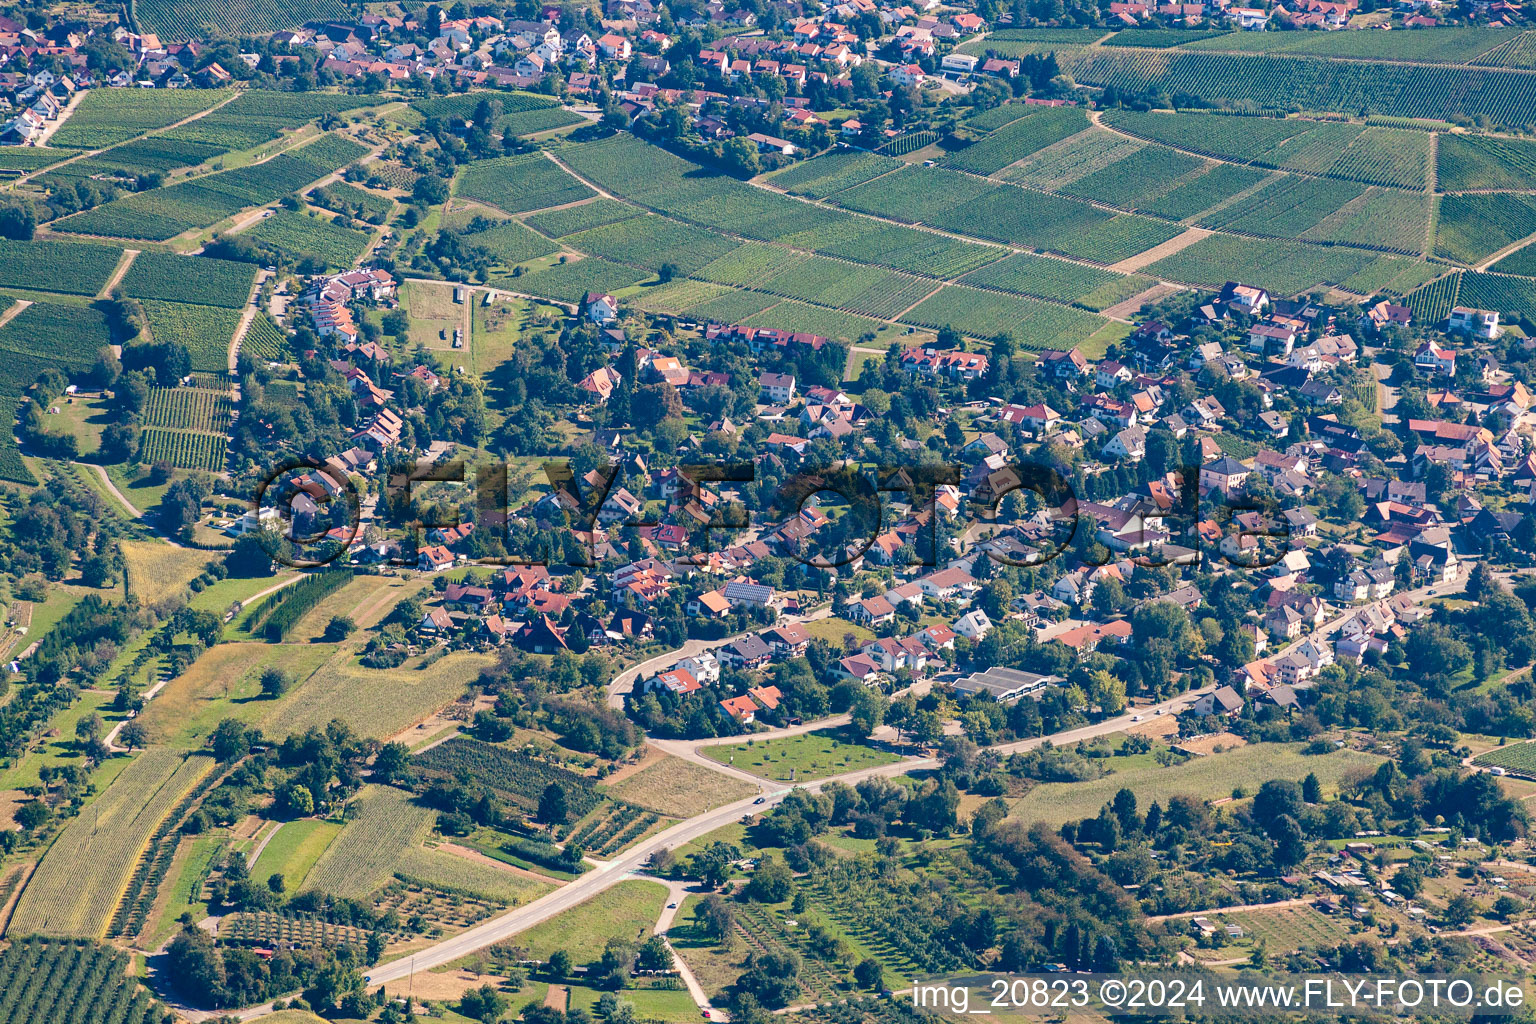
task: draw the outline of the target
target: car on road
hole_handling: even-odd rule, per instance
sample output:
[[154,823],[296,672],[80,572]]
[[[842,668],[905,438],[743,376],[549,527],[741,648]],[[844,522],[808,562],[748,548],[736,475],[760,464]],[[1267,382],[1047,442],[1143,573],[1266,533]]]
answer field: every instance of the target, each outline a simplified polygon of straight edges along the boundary
[[1143,720],[1143,716],[1139,715],[1134,715],[1132,718],[1133,723],[1138,723]]
[[711,1010],[706,1009],[701,1011],[702,1017],[707,1020],[708,1019],[712,1019]]
[[753,801],[753,805],[760,805],[765,803],[765,797],[760,796]]
[[678,904],[675,902],[668,904],[667,909],[677,909]]

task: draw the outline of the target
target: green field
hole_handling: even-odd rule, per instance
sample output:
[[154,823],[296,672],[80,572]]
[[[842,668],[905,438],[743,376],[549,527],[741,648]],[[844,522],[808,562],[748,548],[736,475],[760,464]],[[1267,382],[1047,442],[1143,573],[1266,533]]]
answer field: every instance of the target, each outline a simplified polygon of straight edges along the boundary
[[349,820],[307,872],[303,887],[345,897],[363,898],[384,885],[396,871],[407,852],[424,838],[434,818],[434,812],[414,802],[408,793],[388,787],[372,785],[364,787],[349,807]]
[[898,762],[898,755],[861,744],[845,742],[830,731],[818,731],[760,742],[746,741],[702,747],[700,752],[711,759],[775,781],[808,781],[823,777]]
[[667,901],[668,889],[653,881],[629,880],[620,883],[571,909],[514,936],[512,941],[528,950],[529,956],[536,959],[545,959],[557,949],[564,949],[577,965],[589,964],[599,958],[608,938],[619,938],[631,941],[648,937]]
[[342,826],[335,822],[310,819],[302,819],[281,824],[256,861],[251,867],[252,877],[264,881],[272,874],[282,874],[288,888],[295,891],[301,888],[316,862],[342,830]]
[[1039,785],[1022,798],[1011,802],[1010,815],[1053,825],[1092,816],[1122,788],[1132,788],[1141,802],[1165,802],[1174,795],[1187,795],[1209,800],[1231,796],[1237,786],[1254,793],[1264,781],[1281,778],[1299,781],[1308,774],[1315,774],[1326,789],[1335,785],[1350,772],[1373,769],[1382,762],[1377,756],[1344,749],[1320,756],[1302,756],[1299,744],[1261,744],[1247,745],[1232,751],[1196,758],[1181,765],[1166,767],[1152,765],[1117,771],[1097,780],[1072,783],[1047,783]]
[[314,259],[329,268],[349,269],[359,261],[369,246],[371,235],[367,232],[347,228],[318,215],[308,215],[287,210],[280,210],[261,221],[245,234],[260,246],[270,248],[293,260]]

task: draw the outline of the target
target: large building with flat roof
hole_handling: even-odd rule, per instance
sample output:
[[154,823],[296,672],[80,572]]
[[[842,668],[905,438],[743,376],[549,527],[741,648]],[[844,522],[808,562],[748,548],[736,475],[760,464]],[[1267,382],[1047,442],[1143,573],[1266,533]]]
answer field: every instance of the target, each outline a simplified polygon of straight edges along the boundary
[[987,693],[1000,703],[1010,703],[1024,696],[1033,696],[1049,685],[1057,685],[1065,682],[1062,677],[1000,667],[994,667],[981,672],[973,673],[955,684],[955,691],[966,694]]

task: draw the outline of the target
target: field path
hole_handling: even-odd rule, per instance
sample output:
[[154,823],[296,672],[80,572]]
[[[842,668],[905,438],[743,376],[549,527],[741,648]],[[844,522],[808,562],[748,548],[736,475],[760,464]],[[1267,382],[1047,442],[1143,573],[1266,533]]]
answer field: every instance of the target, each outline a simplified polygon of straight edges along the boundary
[[[232,377],[236,375],[240,346],[248,332],[255,317],[259,312],[259,297],[262,286],[270,276],[266,270],[260,270],[257,274],[240,320],[231,338],[227,353],[227,368]],[[240,397],[239,384],[237,379],[231,386],[232,397],[238,404]]]
[[1480,272],[1486,272],[1488,268],[1502,259],[1517,251],[1523,249],[1536,242],[1536,234],[1523,238],[1489,255],[1483,262],[1471,269]]
[[684,901],[690,893],[692,887],[687,883],[642,874],[635,877],[658,882],[666,886],[669,892],[668,901],[659,916],[652,933],[662,938],[673,957],[673,961],[680,977],[699,1010],[710,1019],[718,1021],[730,1021],[728,1013],[714,1007],[703,987],[686,962],[671,946],[667,935]]
[[130,513],[133,518],[141,519],[145,518],[145,511],[138,509],[116,485],[111,479],[105,467],[99,464],[90,464],[90,468],[96,472],[101,482],[118,502]]
[[1185,919],[1197,916],[1231,913],[1254,912],[1277,909],[1284,909],[1309,905],[1315,901],[1317,897],[1299,897],[1272,902],[1218,907],[1201,910],[1194,910],[1147,917],[1146,922],[1156,922]]
[[96,296],[97,300],[108,298],[113,290],[117,287],[132,265],[140,250],[129,248],[125,249],[119,263],[110,277]]
[[1180,234],[1148,250],[1111,265],[1108,270],[1125,273],[1133,273],[1202,240],[1215,232],[1203,228],[1188,227]]
[[1101,311],[1100,315],[1123,322],[1130,322],[1130,318],[1138,311],[1143,304],[1154,302],[1174,292],[1182,290],[1183,286],[1161,281],[1143,291]]
[[23,300],[19,299],[12,305],[0,313],[0,328],[7,324],[27,308],[33,304],[33,300]]

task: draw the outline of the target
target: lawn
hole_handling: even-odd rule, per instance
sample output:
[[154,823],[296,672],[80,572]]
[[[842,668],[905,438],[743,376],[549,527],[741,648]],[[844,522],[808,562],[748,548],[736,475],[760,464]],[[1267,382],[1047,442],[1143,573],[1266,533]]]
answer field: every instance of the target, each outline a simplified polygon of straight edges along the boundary
[[1177,794],[1211,800],[1229,797],[1239,785],[1251,795],[1263,782],[1274,778],[1298,781],[1315,772],[1326,793],[1351,771],[1371,771],[1383,760],[1377,756],[1348,749],[1317,756],[1302,756],[1299,745],[1256,743],[1219,754],[1196,758],[1183,764],[1170,767],[1151,765],[1114,772],[1100,779],[1085,782],[1041,784],[1011,805],[1010,815],[1055,825],[1092,816],[1122,788],[1131,788],[1142,802],[1164,802]]
[[183,913],[191,913],[196,921],[207,916],[208,902],[202,898],[202,890],[207,871],[214,860],[223,850],[227,842],[226,837],[211,835],[198,837],[185,842],[173,865],[173,880],[163,884],[160,899],[161,903],[155,925],[146,932],[151,938],[148,948],[156,948],[179,927],[178,920]]
[[838,647],[843,647],[845,637],[850,636],[854,638],[857,647],[875,639],[875,633],[866,627],[837,617],[829,617],[803,623],[803,627],[813,639],[823,639]]
[[99,450],[102,431],[116,420],[110,408],[110,400],[101,396],[81,396],[58,399],[53,407],[59,408],[59,414],[48,421],[48,428],[52,431],[71,434],[77,438],[81,455],[91,455]]
[[391,607],[394,603],[388,590],[404,588],[406,584],[398,578],[372,575],[360,575],[328,597],[299,620],[286,638],[286,642],[301,643],[320,641],[331,619],[337,616],[344,616],[358,621],[360,615],[367,615],[376,603]]
[[195,610],[224,613],[236,602],[246,602],[253,596],[282,581],[282,576],[261,575],[250,577],[229,577],[214,584],[192,596],[189,606]]
[[[468,327],[468,303],[453,302],[454,286],[450,284],[432,284],[414,281],[406,284],[402,291],[402,304],[410,318],[409,341],[411,345],[422,345],[434,349],[451,349],[454,330]],[[468,301],[474,301],[472,292]]]
[[75,725],[93,713],[100,714],[109,729],[124,716],[110,708],[115,698],[112,694],[84,691],[73,705],[55,715],[50,721],[48,732],[56,734],[45,738],[43,742],[25,754],[20,761],[0,776],[0,790],[14,790],[40,784],[39,770],[44,764],[56,769],[63,764],[79,764],[83,757],[75,745]]
[[818,731],[759,743],[751,740],[702,748],[701,752],[712,759],[773,780],[802,782],[833,775],[897,762],[901,759],[895,754],[859,744],[845,742],[829,731]]
[[756,788],[751,784],[679,758],[667,756],[608,788],[615,797],[673,817],[686,818],[755,794]]
[[316,862],[342,830],[342,826],[335,822],[310,819],[282,823],[251,869],[252,877],[264,882],[272,874],[282,874],[288,889],[298,891]]
[[590,899],[513,937],[511,941],[528,949],[531,959],[545,959],[557,949],[565,949],[576,965],[585,965],[599,959],[608,939],[642,940],[650,935],[668,899],[668,888],[655,882],[632,880],[620,883]]

